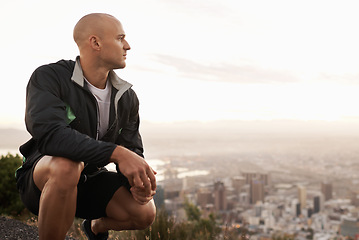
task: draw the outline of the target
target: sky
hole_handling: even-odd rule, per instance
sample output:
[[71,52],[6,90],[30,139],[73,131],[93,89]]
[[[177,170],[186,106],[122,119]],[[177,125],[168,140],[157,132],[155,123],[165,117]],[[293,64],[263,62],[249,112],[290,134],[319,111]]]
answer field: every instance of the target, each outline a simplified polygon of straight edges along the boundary
[[359,2],[342,0],[270,0],[135,0],[131,1],[113,0],[40,1],[34,0],[13,0],[0,2],[1,52],[0,105],[0,128],[10,127],[24,128],[25,92],[27,82],[32,73],[38,66],[64,59],[75,59],[79,52],[72,38],[73,27],[82,16],[94,12],[106,12],[122,21],[131,48],[127,56],[127,68],[116,71],[119,76],[132,84],[140,100],[140,112],[142,121],[159,122],[232,120],[274,120],[278,119],[340,121],[344,120],[359,121],[359,27]]

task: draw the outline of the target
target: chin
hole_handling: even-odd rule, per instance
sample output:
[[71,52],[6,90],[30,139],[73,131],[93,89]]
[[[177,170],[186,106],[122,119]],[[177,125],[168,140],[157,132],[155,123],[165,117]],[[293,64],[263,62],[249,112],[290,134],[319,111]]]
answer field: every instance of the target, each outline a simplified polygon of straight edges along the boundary
[[126,67],[126,65],[127,64],[124,63],[116,65],[113,69],[122,69]]

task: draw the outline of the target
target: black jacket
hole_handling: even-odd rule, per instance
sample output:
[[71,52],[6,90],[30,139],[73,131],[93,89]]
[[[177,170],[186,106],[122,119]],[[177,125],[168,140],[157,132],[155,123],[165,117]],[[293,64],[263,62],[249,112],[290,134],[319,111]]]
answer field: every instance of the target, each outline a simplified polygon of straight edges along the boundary
[[87,169],[102,167],[109,163],[110,156],[117,145],[121,145],[143,156],[143,149],[141,137],[139,133],[139,117],[138,112],[139,104],[138,99],[130,84],[122,80],[111,70],[109,77],[112,87],[109,127],[108,131],[101,139],[97,139],[98,108],[96,100],[86,86],[78,57],[76,62],[62,60],[56,63],[42,66],[35,70],[30,79],[27,87],[25,120],[27,129],[33,138],[19,148],[25,159],[22,170],[30,168],[35,160],[41,155],[47,155],[65,157],[75,161],[83,161]]

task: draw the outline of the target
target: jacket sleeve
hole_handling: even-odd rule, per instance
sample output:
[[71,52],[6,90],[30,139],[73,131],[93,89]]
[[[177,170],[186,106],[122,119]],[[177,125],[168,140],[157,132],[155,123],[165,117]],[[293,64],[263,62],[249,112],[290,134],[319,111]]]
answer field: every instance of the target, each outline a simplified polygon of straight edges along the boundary
[[116,144],[121,145],[125,147],[139,155],[139,156],[144,157],[144,152],[142,140],[139,130],[140,121],[139,114],[139,102],[137,96],[133,90],[131,90],[131,107],[130,111],[129,118],[126,125],[121,129],[121,133],[119,135],[117,139]]
[[83,161],[84,163],[93,164],[99,166],[103,166],[108,163],[111,155],[116,146],[115,144],[96,140],[71,128],[67,120],[66,109],[66,105],[61,99],[61,93],[65,90],[60,88],[65,86],[60,83],[61,79],[51,67],[44,66],[37,69],[31,77],[27,88],[25,121],[27,129],[37,143],[39,152],[46,155],[65,157],[75,161]]

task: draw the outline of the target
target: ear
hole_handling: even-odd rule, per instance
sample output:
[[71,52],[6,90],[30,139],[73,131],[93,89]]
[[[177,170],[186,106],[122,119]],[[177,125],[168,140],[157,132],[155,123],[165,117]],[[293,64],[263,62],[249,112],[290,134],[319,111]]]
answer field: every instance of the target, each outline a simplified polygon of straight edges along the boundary
[[91,36],[89,40],[90,40],[90,44],[93,49],[97,51],[101,49],[98,37],[93,35],[94,36]]

